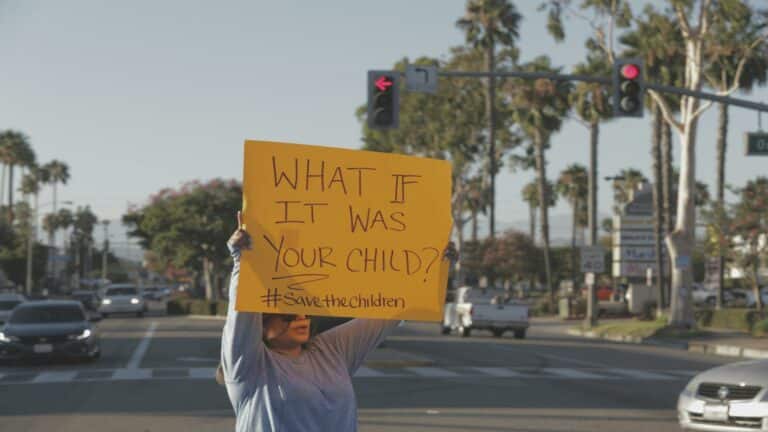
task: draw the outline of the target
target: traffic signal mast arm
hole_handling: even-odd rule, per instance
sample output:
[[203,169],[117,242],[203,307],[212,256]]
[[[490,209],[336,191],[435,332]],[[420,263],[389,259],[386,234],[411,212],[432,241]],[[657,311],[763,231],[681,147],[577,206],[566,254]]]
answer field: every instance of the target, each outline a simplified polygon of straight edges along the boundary
[[[584,75],[566,74],[557,74],[538,72],[514,72],[510,71],[500,72],[475,72],[453,71],[439,71],[437,75],[448,77],[471,77],[484,78],[492,76],[499,77],[506,77],[530,79],[548,79],[556,81],[578,81],[598,83],[612,85],[612,77],[600,77]],[[768,105],[736,98],[708,93],[704,92],[694,91],[682,88],[652,83],[644,81],[643,85],[646,90],[654,90],[659,92],[676,94],[690,96],[754,110],[764,112],[768,112]]]

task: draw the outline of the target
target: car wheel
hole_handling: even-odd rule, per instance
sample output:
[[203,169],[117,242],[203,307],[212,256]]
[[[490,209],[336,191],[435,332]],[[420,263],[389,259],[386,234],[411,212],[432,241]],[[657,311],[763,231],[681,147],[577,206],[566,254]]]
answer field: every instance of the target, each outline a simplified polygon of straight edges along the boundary
[[460,326],[458,330],[460,335],[463,337],[470,337],[471,333],[471,328]]
[[144,317],[144,312],[137,312],[136,315],[137,317],[142,318]]
[[107,317],[108,319],[109,315],[108,313],[102,313],[101,316],[102,314],[102,318],[106,319]]
[[494,337],[495,337],[499,338],[503,336],[504,330],[505,329],[501,329],[495,328],[491,330]]
[[524,329],[514,330],[514,335],[515,339],[525,339],[526,335],[526,330]]
[[442,335],[446,335],[450,334],[451,330],[451,328],[446,326],[443,326],[441,329],[441,333]]

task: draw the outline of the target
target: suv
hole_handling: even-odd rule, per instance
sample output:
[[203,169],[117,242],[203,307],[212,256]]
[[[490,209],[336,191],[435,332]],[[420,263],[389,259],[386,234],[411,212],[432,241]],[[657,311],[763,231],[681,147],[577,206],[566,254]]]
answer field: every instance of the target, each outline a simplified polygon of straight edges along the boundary
[[147,310],[147,306],[146,302],[137,286],[132,284],[116,284],[110,285],[104,288],[102,299],[98,310],[105,318],[114,313],[132,313],[141,318]]

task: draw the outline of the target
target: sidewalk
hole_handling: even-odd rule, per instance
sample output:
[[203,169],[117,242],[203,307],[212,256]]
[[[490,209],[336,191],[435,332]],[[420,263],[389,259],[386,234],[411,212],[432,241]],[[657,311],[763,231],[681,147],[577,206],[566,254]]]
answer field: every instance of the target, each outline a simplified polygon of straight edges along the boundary
[[643,338],[628,336],[611,336],[605,337],[596,335],[592,332],[579,329],[570,328],[565,332],[571,336],[593,339],[602,339],[619,343],[654,345],[682,349],[692,352],[704,353],[749,359],[768,359],[768,338],[762,338],[752,337],[747,333],[729,330],[713,329],[706,329],[706,334],[686,340],[682,339],[658,338],[653,337]]

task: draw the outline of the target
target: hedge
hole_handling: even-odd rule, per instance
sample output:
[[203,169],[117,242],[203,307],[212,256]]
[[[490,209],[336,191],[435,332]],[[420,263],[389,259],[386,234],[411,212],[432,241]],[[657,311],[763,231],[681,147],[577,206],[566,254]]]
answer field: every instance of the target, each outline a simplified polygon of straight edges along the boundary
[[748,332],[752,332],[755,326],[763,317],[757,310],[747,309],[722,309],[720,310],[696,310],[695,315],[696,321],[699,327],[707,327],[736,330]]
[[753,335],[759,337],[768,337],[768,319],[763,319],[763,320],[756,322],[753,328]]

